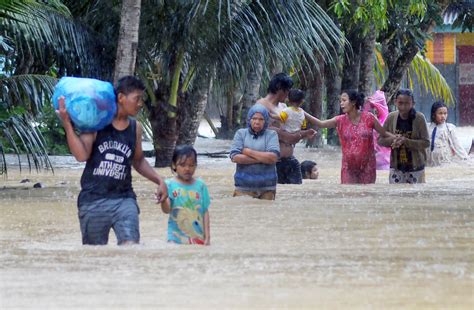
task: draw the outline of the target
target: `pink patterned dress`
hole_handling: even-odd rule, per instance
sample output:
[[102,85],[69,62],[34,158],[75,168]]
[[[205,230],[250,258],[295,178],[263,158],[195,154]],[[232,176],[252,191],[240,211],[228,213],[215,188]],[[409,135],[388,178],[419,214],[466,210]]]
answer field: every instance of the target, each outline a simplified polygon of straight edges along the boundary
[[366,184],[375,183],[376,177],[376,161],[373,136],[374,124],[375,117],[372,113],[366,112],[361,112],[359,124],[353,124],[346,114],[337,116],[336,118],[338,135],[341,143],[342,152],[341,184]]

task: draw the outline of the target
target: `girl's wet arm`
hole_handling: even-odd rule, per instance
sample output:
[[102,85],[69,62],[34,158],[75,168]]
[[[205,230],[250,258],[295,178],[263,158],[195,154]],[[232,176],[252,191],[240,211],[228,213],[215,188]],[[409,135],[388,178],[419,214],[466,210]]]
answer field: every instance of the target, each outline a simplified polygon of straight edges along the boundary
[[206,211],[204,215],[204,236],[205,240],[204,241],[205,245],[210,245],[210,222],[209,211]]
[[171,210],[171,207],[170,198],[168,197],[161,202],[161,207],[162,211],[166,214],[169,214]]

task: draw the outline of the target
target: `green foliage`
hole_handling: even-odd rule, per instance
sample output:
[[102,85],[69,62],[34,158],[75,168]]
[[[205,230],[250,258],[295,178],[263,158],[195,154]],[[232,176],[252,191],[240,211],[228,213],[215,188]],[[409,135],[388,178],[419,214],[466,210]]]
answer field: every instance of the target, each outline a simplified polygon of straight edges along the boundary
[[341,23],[343,29],[351,29],[355,28],[360,29],[363,35],[367,34],[367,32],[371,30],[371,26],[374,26],[375,31],[386,29],[388,21],[387,10],[388,4],[386,0],[372,0],[360,1],[336,0],[331,3],[330,7],[330,11],[334,13]]
[[453,28],[461,27],[462,32],[472,32],[474,24],[474,5],[473,1],[467,0],[456,0],[451,2],[443,14],[448,15],[455,15],[457,16],[452,25]]
[[57,115],[52,105],[45,105],[39,118],[38,119],[38,128],[44,139],[47,152],[50,155],[66,155],[70,153],[67,143],[66,136],[65,132],[60,120]]

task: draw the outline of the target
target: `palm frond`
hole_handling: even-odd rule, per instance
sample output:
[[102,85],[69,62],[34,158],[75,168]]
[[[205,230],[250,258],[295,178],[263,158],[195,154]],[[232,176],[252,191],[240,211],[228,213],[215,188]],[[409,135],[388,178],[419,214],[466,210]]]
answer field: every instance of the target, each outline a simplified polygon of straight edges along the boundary
[[37,115],[41,110],[44,103],[49,101],[52,95],[57,80],[52,77],[41,75],[17,75],[15,76],[0,78],[0,99],[11,108],[21,106],[27,111],[33,115]]
[[[443,100],[448,105],[455,104],[455,99],[451,89],[446,80],[439,70],[425,57],[419,53],[415,56],[407,71],[406,76],[411,89],[415,86],[415,79],[420,90],[433,95],[435,98]],[[378,88],[385,82],[386,70],[380,53],[381,45],[376,43],[376,50],[375,54],[376,60],[374,68],[374,71]]]
[[[38,129],[34,124],[34,120],[26,114],[24,115],[16,115],[14,114],[9,117],[0,121],[0,130],[10,144],[18,158],[18,163],[21,170],[21,159],[20,154],[26,153],[29,170],[31,171],[33,166],[38,172],[41,168],[54,170],[48,156],[43,139]],[[0,171],[7,173],[7,167],[5,159],[5,145],[2,145],[0,152],[3,159],[0,165]]]
[[448,105],[454,104],[455,100],[451,89],[443,75],[440,72],[429,60],[418,53],[413,60],[407,72],[407,77],[412,89],[413,87],[414,81],[413,77],[416,77],[416,81],[418,81],[418,85],[423,88],[426,93],[431,93],[436,99],[441,99]]
[[53,4],[46,4],[39,2],[31,1],[30,5],[21,7],[21,12],[10,13],[8,18],[0,18],[0,27],[4,28],[4,33],[14,44],[15,54],[7,56],[19,59],[25,58],[33,59],[37,62],[43,62],[46,68],[53,65],[52,60],[56,61],[56,65],[67,69],[70,74],[82,73],[94,77],[101,77],[103,71],[98,53],[100,49],[98,42],[86,27],[74,22],[70,13],[65,6],[58,1],[49,1]]

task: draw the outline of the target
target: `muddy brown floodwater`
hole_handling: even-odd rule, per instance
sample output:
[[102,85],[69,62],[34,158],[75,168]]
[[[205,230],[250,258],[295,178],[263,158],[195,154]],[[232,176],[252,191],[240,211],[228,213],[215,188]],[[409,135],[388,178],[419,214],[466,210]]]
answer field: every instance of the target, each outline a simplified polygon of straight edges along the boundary
[[[305,180],[304,184],[279,186],[275,203],[243,197],[232,198],[234,165],[227,159],[200,157],[197,174],[208,184],[212,199],[210,208],[212,245],[208,247],[171,245],[166,242],[167,217],[153,201],[153,185],[140,176],[134,173],[134,186],[141,210],[141,245],[118,248],[113,232],[108,246],[95,247],[82,246],[77,216],[76,201],[82,167],[69,157],[52,158],[56,167],[55,174],[19,172],[18,168],[11,168],[7,179],[2,180],[0,192],[0,241],[2,249],[0,263],[0,308],[113,308],[310,308],[314,309],[329,308],[404,308],[474,309],[474,196],[474,167],[471,162],[427,169],[427,184],[389,186],[386,171],[378,172],[377,183],[373,185],[339,185],[341,152],[337,149],[310,150],[298,145],[297,158],[317,160],[320,171],[320,180]],[[216,151],[228,149],[229,141],[201,140],[197,146],[198,150]],[[41,182],[45,188],[32,189],[34,182]],[[160,174],[171,176],[169,169],[159,169]],[[30,183],[19,183],[24,178],[31,179]]]

